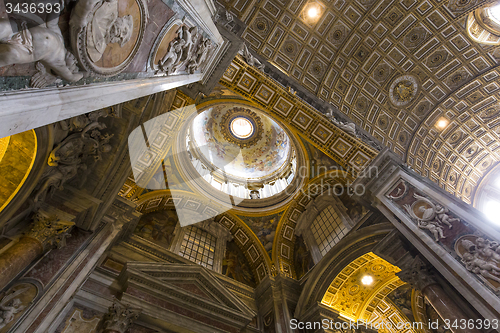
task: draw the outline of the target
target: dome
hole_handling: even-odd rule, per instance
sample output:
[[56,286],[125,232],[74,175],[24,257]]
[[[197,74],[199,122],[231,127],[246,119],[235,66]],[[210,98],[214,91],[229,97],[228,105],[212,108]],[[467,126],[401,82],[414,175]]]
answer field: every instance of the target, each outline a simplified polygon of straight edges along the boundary
[[287,163],[290,158],[291,148],[290,140],[284,129],[273,120],[262,112],[255,108],[241,104],[229,103],[231,104],[219,104],[208,108],[195,117],[191,126],[191,135],[192,141],[201,158],[214,169],[219,171],[227,177],[250,180],[262,179],[267,178],[280,171]]

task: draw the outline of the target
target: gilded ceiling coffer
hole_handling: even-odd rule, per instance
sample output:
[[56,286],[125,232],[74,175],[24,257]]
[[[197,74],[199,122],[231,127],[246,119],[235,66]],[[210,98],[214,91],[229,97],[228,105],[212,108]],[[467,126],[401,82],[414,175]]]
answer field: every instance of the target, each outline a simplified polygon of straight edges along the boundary
[[[414,288],[421,291],[425,297],[442,318],[449,320],[449,322],[460,322],[462,319],[466,321],[470,319],[445,292],[435,279],[432,271],[424,262],[418,254],[417,256],[409,260],[401,267],[402,271],[395,274],[402,280],[408,283]],[[453,333],[480,333],[480,331],[476,329],[466,328],[467,329],[454,328]]]
[[20,238],[18,242],[12,246],[0,255],[0,290],[2,289],[24,269],[45,252],[55,248],[60,248],[66,245],[66,240],[74,224],[73,222],[63,221],[54,216],[47,216],[40,212],[35,215],[33,224],[30,230]]

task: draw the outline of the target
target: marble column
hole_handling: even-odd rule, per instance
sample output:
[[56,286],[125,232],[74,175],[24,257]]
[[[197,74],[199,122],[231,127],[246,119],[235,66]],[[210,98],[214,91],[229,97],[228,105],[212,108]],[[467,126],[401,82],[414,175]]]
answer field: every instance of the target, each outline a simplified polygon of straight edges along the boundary
[[31,228],[26,234],[21,237],[19,241],[0,255],[0,291],[24,269],[45,252],[55,247],[59,248],[65,245],[65,240],[74,224],[73,222],[61,221],[55,217],[50,217],[39,213],[34,218],[34,222]]
[[[396,274],[401,280],[408,283],[414,288],[420,290],[443,320],[448,320],[452,324],[456,321],[460,327],[460,321],[465,319],[466,323],[470,319],[445,292],[434,278],[431,270],[427,266],[421,258],[417,255],[412,261],[408,261],[403,267],[399,267],[403,270]],[[481,333],[480,330],[467,328],[463,329],[451,327],[451,330],[455,333]]]

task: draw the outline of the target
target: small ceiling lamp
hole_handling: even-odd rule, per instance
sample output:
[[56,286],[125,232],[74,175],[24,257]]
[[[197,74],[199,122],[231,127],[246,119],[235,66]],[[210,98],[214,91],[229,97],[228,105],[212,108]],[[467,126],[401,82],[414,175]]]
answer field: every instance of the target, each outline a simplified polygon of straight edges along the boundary
[[361,282],[363,285],[368,286],[372,285],[374,280],[372,276],[370,275],[366,275],[362,277]]
[[319,13],[319,7],[318,9],[317,5],[311,5],[307,11],[307,14],[310,19],[316,19],[318,17]]
[[443,130],[449,123],[449,122],[446,118],[442,117],[440,118],[439,118],[435,125],[438,129]]

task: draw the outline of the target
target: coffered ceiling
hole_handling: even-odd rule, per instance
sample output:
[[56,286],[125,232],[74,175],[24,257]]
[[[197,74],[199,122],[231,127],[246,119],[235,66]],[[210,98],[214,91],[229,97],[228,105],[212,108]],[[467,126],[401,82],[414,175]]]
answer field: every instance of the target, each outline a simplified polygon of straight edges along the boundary
[[[500,50],[495,46],[480,44],[469,37],[466,28],[468,13],[487,3],[479,0],[401,0],[311,1],[301,0],[264,0],[259,2],[247,0],[225,2],[226,7],[248,25],[242,36],[253,50],[294,79],[319,98],[332,104],[400,156],[419,173],[434,180],[447,190],[469,202],[479,180],[500,158],[497,152],[499,136],[497,108],[492,106],[498,98],[498,74],[494,69],[500,60]],[[316,19],[309,19],[307,13],[312,6],[320,12]],[[434,125],[444,116],[447,125],[442,130]],[[457,142],[442,146],[446,140],[453,140],[461,136]],[[480,112],[488,112],[488,119],[483,118]],[[464,127],[457,135],[453,136],[458,127]]]

